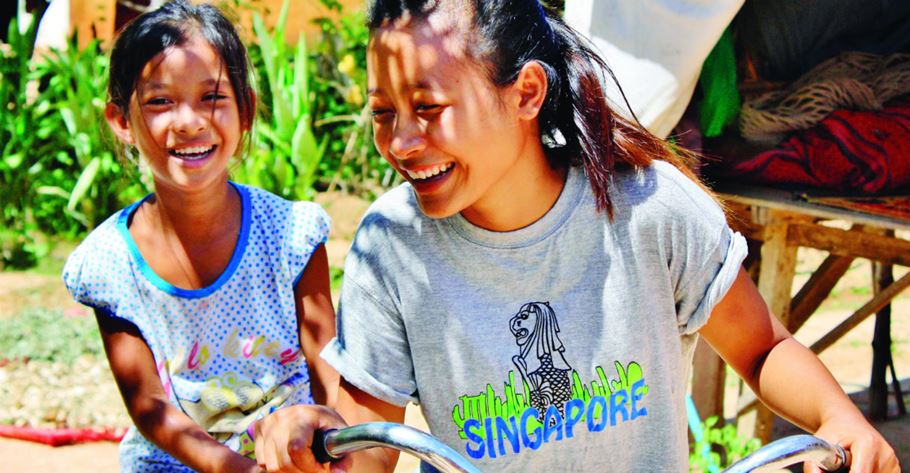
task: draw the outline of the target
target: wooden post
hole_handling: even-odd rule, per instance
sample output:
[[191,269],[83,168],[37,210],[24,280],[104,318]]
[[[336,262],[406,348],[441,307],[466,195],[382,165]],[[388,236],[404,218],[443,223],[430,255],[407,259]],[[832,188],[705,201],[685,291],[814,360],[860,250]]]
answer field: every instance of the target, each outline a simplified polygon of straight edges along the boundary
[[[891,307],[889,303],[876,313],[874,333],[872,342],[873,350],[873,359],[871,371],[869,406],[869,418],[876,421],[886,419],[888,403],[887,368],[892,364],[890,327],[891,323]],[[894,282],[891,265],[873,262],[873,285],[876,295]]]
[[795,334],[829,295],[837,283],[848,270],[854,259],[854,257],[830,255],[818,268],[791,302],[787,330]]
[[703,420],[713,415],[718,417],[718,426],[722,425],[724,420],[724,395],[726,368],[725,363],[703,339],[699,339],[695,352],[693,363],[692,396],[694,404]]

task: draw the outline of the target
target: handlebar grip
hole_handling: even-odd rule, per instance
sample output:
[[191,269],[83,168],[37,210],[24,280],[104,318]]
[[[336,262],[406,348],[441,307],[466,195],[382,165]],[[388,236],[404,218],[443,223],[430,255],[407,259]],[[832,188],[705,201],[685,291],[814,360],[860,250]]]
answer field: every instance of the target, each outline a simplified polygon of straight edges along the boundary
[[834,445],[836,452],[836,460],[830,465],[822,465],[823,467],[827,466],[826,471],[839,471],[847,469],[851,466],[852,458],[849,450],[846,449],[839,445]]
[[337,461],[342,458],[331,454],[326,443],[326,437],[331,433],[336,431],[338,429],[330,429],[328,430],[317,430],[314,432],[313,443],[311,448],[316,461],[320,463],[328,463]]

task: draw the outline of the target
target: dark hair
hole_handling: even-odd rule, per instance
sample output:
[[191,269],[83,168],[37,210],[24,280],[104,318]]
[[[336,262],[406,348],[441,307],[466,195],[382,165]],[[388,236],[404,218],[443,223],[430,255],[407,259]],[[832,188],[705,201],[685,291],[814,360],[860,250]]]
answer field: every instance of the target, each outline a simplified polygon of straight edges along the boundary
[[185,0],[173,0],[155,10],[137,17],[120,32],[114,44],[111,54],[108,94],[108,100],[119,108],[122,114],[127,114],[131,97],[136,87],[141,71],[151,59],[169,47],[183,44],[195,33],[200,34],[218,53],[224,65],[234,92],[243,128],[248,130],[252,125],[255,114],[255,102],[247,52],[233,25],[216,7],[206,4],[194,5]]
[[615,81],[612,72],[586,41],[551,10],[543,7],[537,0],[464,0],[462,8],[453,8],[450,0],[371,0],[368,16],[368,26],[374,30],[407,14],[413,18],[425,18],[435,11],[473,13],[470,23],[470,37],[466,42],[470,54],[487,70],[492,84],[502,86],[513,83],[524,65],[531,61],[537,61],[547,72],[548,91],[538,117],[543,147],[552,166],[582,165],[595,193],[598,210],[605,212],[612,218],[612,203],[609,193],[611,178],[617,166],[646,167],[655,159],[670,162],[700,185],[699,180],[689,166],[695,155],[683,149],[674,147],[632,122],[613,112],[607,103],[603,85],[606,72]]

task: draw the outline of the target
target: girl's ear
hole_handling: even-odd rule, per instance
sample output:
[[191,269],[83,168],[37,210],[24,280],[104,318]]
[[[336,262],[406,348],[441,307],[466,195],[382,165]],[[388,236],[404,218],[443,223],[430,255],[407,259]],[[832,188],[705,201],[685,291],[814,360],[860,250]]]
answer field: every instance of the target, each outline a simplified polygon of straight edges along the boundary
[[529,61],[521,69],[512,87],[518,98],[518,114],[519,118],[527,120],[536,120],[546,97],[548,83],[546,72],[541,64],[536,61]]
[[128,118],[124,116],[119,107],[112,103],[108,103],[105,108],[105,118],[112,130],[119,140],[125,144],[134,145],[135,141],[129,126]]
[[244,125],[244,131],[248,132],[251,131],[255,115],[256,117],[258,103],[257,102],[257,96],[254,90],[250,89],[249,94],[250,108],[249,115],[246,119]]

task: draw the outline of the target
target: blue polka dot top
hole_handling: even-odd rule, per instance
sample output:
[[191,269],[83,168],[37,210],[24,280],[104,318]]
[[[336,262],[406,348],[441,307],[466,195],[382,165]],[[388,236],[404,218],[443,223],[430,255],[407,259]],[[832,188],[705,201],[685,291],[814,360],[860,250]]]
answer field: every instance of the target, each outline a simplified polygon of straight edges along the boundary
[[[133,204],[110,217],[84,240],[68,259],[62,277],[74,299],[106,315],[128,321],[138,328],[154,356],[161,382],[172,401],[212,435],[240,453],[250,453],[252,445],[244,431],[251,422],[284,405],[313,402],[306,363],[299,344],[294,288],[314,250],[327,240],[330,223],[324,211],[315,203],[287,201],[263,190],[232,183],[242,200],[242,225],[232,258],[223,273],[211,285],[197,289],[184,289],[173,286],[154,273],[142,257],[126,225],[142,201]],[[172,460],[131,428],[121,448],[121,465],[166,461]]]

